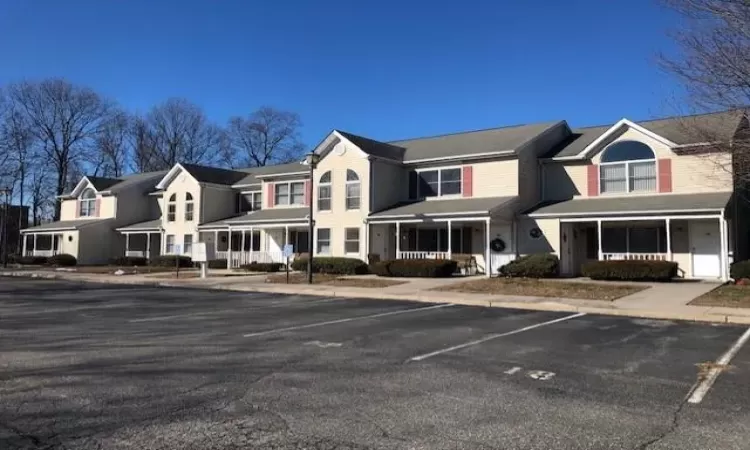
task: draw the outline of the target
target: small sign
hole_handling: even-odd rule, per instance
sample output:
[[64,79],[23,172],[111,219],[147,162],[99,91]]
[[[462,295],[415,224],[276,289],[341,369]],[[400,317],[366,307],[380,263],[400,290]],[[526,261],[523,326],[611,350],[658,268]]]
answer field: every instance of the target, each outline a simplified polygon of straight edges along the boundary
[[285,244],[283,248],[283,256],[286,258],[293,256],[293,245],[291,244]]
[[193,243],[192,250],[192,262],[208,262],[207,248],[206,243],[199,242],[197,243]]
[[181,250],[181,246],[179,244],[175,244],[173,248],[173,254],[177,255],[181,255],[182,254]]

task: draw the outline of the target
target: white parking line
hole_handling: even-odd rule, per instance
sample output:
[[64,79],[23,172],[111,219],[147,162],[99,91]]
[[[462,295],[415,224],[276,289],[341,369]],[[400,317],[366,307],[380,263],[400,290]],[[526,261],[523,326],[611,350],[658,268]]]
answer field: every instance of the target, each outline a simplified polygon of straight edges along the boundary
[[697,385],[688,399],[688,403],[695,404],[700,403],[713,385],[721,372],[726,368],[734,357],[739,351],[750,339],[750,329],[749,327],[722,356],[716,360],[714,367],[710,369],[706,377]]
[[512,335],[549,325],[565,321],[586,315],[586,313],[577,313],[571,315],[556,319],[540,323],[504,333],[491,334],[483,338],[429,353],[413,357],[406,361],[421,361],[431,357],[461,349],[476,345],[498,338]]
[[363,316],[359,316],[328,321],[308,324],[264,331],[254,333],[244,334],[243,337],[255,337],[275,333],[298,330],[317,327],[342,323],[354,321],[370,319],[395,315],[429,310],[454,306],[454,304],[441,304],[431,306],[407,309],[369,315]]

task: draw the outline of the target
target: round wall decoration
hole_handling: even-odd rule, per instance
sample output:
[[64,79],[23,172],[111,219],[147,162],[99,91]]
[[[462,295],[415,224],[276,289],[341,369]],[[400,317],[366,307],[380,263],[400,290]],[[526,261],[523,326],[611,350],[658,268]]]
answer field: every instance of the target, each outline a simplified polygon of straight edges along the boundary
[[340,156],[344,155],[347,149],[345,145],[337,145],[334,150],[334,153],[339,156]]
[[538,228],[532,228],[529,232],[529,236],[533,239],[539,239],[542,235],[542,231]]
[[68,236],[68,241],[71,242],[73,241],[73,236]]
[[490,247],[493,252],[502,252],[506,249],[506,245],[504,241],[500,238],[496,238],[491,241],[490,242]]

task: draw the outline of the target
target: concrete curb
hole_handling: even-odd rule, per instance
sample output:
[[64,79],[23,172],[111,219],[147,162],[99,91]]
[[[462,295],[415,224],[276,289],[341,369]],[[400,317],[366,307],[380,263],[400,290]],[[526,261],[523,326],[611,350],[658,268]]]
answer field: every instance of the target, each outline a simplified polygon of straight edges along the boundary
[[189,283],[135,279],[130,279],[126,276],[100,279],[83,275],[72,277],[70,273],[0,272],[0,277],[16,277],[46,279],[64,279],[72,281],[108,284],[134,285],[179,288],[222,290],[240,292],[252,292],[320,296],[338,298],[365,298],[395,300],[402,300],[431,303],[449,303],[472,306],[559,312],[580,312],[589,314],[664,320],[677,320],[699,322],[750,325],[750,316],[723,314],[714,314],[702,311],[665,311],[641,309],[619,309],[608,303],[609,307],[585,306],[563,302],[581,302],[581,300],[565,299],[561,302],[539,297],[529,297],[527,301],[508,301],[490,297],[486,299],[458,297],[457,293],[449,295],[442,293],[429,293],[420,290],[413,294],[389,294],[374,290],[370,292],[352,288],[330,289],[310,288],[298,286],[274,285],[243,286],[218,284],[209,286]]

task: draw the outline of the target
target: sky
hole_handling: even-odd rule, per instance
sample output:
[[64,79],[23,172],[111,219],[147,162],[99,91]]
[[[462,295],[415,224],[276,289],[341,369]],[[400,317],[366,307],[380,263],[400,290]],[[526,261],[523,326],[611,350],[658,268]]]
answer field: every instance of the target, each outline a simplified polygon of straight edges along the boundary
[[656,65],[658,52],[675,53],[667,32],[680,25],[677,17],[653,0],[428,1],[424,0],[379,1],[333,0],[204,1],[192,0],[0,0],[0,86],[9,82],[58,77],[92,88],[131,111],[142,112],[170,97],[184,97],[201,106],[212,120],[222,124],[231,116],[246,115],[264,105],[299,113],[303,121],[302,138],[312,148],[334,127],[382,141],[512,125],[566,119],[573,127],[612,123],[624,117],[637,120],[679,113],[680,86]]

